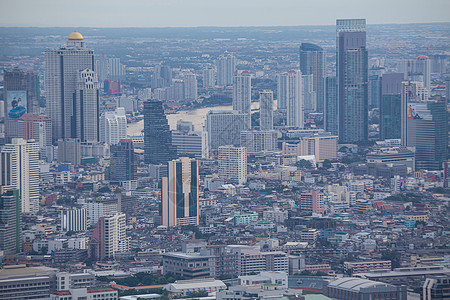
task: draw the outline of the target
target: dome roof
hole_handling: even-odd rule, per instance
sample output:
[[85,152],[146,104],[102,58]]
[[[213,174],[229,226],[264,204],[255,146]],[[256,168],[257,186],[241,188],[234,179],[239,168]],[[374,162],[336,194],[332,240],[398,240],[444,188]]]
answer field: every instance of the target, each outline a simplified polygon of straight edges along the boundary
[[84,39],[82,35],[79,32],[75,31],[71,33],[70,33],[68,37],[69,40],[82,40]]

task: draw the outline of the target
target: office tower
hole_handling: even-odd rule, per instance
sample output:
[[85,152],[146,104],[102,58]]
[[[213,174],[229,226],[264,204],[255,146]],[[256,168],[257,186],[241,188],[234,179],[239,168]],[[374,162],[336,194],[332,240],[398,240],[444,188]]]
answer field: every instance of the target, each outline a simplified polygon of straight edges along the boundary
[[208,138],[208,134],[206,130],[200,131],[194,131],[194,126],[193,128],[192,122],[188,122],[180,120],[177,123],[177,130],[172,132],[172,145],[176,148],[178,156],[183,156],[199,158],[209,158]]
[[266,152],[273,151],[277,151],[278,132],[274,130],[260,130],[258,131],[254,130],[249,131],[241,131],[240,136],[241,146],[247,148],[247,153],[251,154],[252,153]]
[[337,87],[337,78],[333,76],[325,78],[325,94],[324,117],[324,129],[334,135],[338,135],[339,130],[338,129],[338,110]]
[[171,86],[172,82],[172,71],[170,67],[161,65],[156,65],[154,71],[151,82],[151,87],[154,89],[158,88],[162,88]]
[[126,215],[123,213],[117,213],[111,216],[102,217],[97,221],[97,226],[94,230],[90,243],[90,247],[94,246],[95,250],[91,248],[89,250],[93,257],[100,260],[109,259],[114,259],[117,254],[128,252],[130,250],[129,239],[126,235]]
[[326,55],[324,49],[316,45],[309,43],[302,43],[300,47],[300,69],[303,75],[313,75],[313,90],[316,95],[316,106],[317,112],[324,112],[324,104],[325,98],[324,91],[324,82],[326,74]]
[[225,146],[220,146],[218,151],[219,173],[219,177],[229,180],[240,185],[246,184],[247,180],[247,151],[246,147],[235,147],[231,145],[227,145]]
[[80,209],[74,208],[66,210],[62,210],[60,214],[61,224],[61,231],[65,232],[70,231],[77,232],[82,231],[86,231],[87,227],[87,214],[86,209],[82,208]]
[[100,103],[99,92],[99,84],[96,73],[93,70],[85,69],[78,72],[77,80],[77,84],[75,92],[75,101],[73,104],[73,118],[71,126],[72,130],[71,137],[79,138],[81,142],[92,141],[99,141],[99,107]]
[[278,77],[278,100],[282,109],[285,109],[287,112],[287,126],[295,127],[299,128],[303,128],[304,124],[304,103],[303,94],[302,75],[299,70],[292,70],[288,72],[280,74]]
[[127,121],[124,107],[119,107],[114,111],[106,111],[101,115],[100,120],[100,141],[112,145],[118,144],[121,139],[127,138]]
[[[251,77],[248,71],[235,71],[233,78],[233,92],[232,96],[233,110],[250,115],[251,115]],[[250,117],[249,119],[250,123]]]
[[162,178],[162,203],[161,207],[162,225],[169,226],[192,225],[199,225],[199,168],[197,160],[183,157],[168,162],[168,176]]
[[315,213],[319,214],[323,214],[324,212],[324,194],[320,192],[315,190],[310,190],[312,191],[301,193],[300,200],[300,210],[302,211]]
[[7,191],[0,191],[0,248],[4,253],[4,255],[19,253],[21,250],[21,204],[20,199],[19,190],[11,190]]
[[446,77],[445,81],[446,95],[446,99],[447,103],[450,103],[450,77]]
[[316,92],[313,89],[313,76],[312,74],[310,75],[302,75],[303,98],[304,104],[304,113],[308,114],[309,113],[316,112],[317,110]]
[[273,130],[273,92],[269,90],[265,90],[259,93],[260,111],[260,129],[263,130]]
[[210,151],[217,151],[220,146],[229,145],[240,146],[240,132],[244,130],[250,130],[248,114],[235,111],[216,111],[212,110],[208,112],[206,119],[206,126],[208,133],[208,142]]
[[443,162],[447,160],[448,128],[448,117],[446,103],[443,101],[430,101],[426,102],[408,102],[406,108],[402,113],[406,112],[406,116],[402,116],[402,122],[406,117],[406,123],[402,124],[402,133],[407,134],[402,136],[402,144],[408,147],[415,147],[416,170],[441,170]]
[[184,87],[184,99],[187,100],[196,101],[198,98],[197,86],[197,82],[196,75],[192,73],[188,73],[183,76]]
[[338,102],[338,126],[340,143],[352,143],[367,140],[368,136],[368,53],[366,47],[366,32],[365,27],[366,23],[365,19],[338,19],[336,22],[337,38],[337,80]]
[[207,66],[203,69],[202,74],[203,72],[203,88],[213,88],[215,85],[215,69],[211,66]]
[[220,86],[232,85],[233,81],[232,77],[236,69],[236,61],[235,57],[231,54],[227,54],[229,55],[220,55],[216,63],[217,63],[217,84]]
[[75,122],[74,117],[74,96],[77,89],[77,79],[79,75],[79,71],[87,69],[94,70],[94,51],[86,48],[83,36],[77,32],[72,32],[69,36],[66,46],[57,49],[47,50],[45,53],[45,80],[47,107],[48,113],[52,121],[53,135],[53,140],[76,137],[72,131],[72,126]]
[[172,136],[167,119],[165,115],[162,102],[154,100],[144,101],[144,152],[144,162],[152,164],[165,164],[176,157],[176,150],[172,144]]
[[109,180],[114,181],[120,181],[135,180],[137,172],[137,161],[135,157],[134,148],[133,143],[131,139],[123,139],[116,145],[111,146],[111,157],[109,171]]
[[403,60],[401,63],[400,70],[404,75],[406,80],[417,81],[423,81],[425,89],[431,90],[431,62],[428,56],[424,55],[419,55],[415,60],[413,59]]
[[13,138],[11,143],[3,146],[1,150],[0,170],[1,170],[0,178],[1,184],[4,190],[18,190],[19,192],[21,203],[21,212],[26,213],[33,213],[39,211],[39,169],[38,156],[39,148],[37,143],[19,138]]
[[403,73],[386,73],[388,74],[383,74],[381,82],[381,94],[380,117],[380,140],[391,139],[400,139],[401,137],[401,114],[401,100],[402,84],[404,76]]
[[378,75],[370,75],[369,77],[368,94],[368,98],[369,106],[372,108],[378,108],[380,107],[381,97],[381,83],[382,77]]
[[81,164],[81,141],[78,139],[59,139],[58,142],[58,163],[63,163],[61,164],[69,163],[76,166]]

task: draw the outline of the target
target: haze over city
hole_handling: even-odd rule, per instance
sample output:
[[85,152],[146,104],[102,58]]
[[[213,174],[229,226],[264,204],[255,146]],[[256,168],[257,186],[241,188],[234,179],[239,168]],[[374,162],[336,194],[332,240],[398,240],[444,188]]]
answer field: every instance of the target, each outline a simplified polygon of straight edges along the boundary
[[0,299],[90,300],[175,299],[264,299],[345,300],[364,299],[415,300],[450,299],[450,189],[449,162],[450,34],[450,1],[262,0],[235,1],[195,0],[104,1],[0,0],[0,225]]

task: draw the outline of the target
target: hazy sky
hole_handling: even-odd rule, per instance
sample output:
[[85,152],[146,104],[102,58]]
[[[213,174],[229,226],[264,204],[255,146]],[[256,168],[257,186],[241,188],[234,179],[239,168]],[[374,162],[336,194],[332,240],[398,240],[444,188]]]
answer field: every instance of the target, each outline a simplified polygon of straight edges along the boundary
[[0,26],[89,27],[145,27],[188,26],[248,26],[271,25],[330,25],[335,24],[335,18],[366,18],[369,24],[392,23],[437,22],[450,22],[450,0],[107,0],[0,0]]

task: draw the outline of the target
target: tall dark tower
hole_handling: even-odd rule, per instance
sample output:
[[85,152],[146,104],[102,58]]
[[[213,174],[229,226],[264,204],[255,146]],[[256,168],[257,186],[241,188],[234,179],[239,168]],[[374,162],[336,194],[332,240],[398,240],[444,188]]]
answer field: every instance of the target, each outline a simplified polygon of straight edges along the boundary
[[352,143],[360,141],[364,141],[368,139],[368,53],[366,47],[366,19],[339,19],[336,21],[337,43],[337,79],[339,127],[339,139],[341,143]]
[[316,112],[324,112],[324,78],[326,75],[326,71],[325,64],[326,60],[325,55],[325,51],[320,47],[314,44],[308,43],[302,43],[300,47],[300,51],[299,55],[300,61],[300,69],[303,75],[313,75],[313,90],[316,94]]
[[176,150],[172,143],[172,136],[168,122],[168,121],[165,115],[163,105],[161,101],[153,100],[143,102],[144,104],[144,162],[151,164],[166,164],[167,162],[176,158]]
[[134,151],[133,143],[131,139],[121,139],[118,145],[111,145],[111,157],[109,174],[110,176],[109,180],[123,181],[132,180],[136,180],[137,166]]

